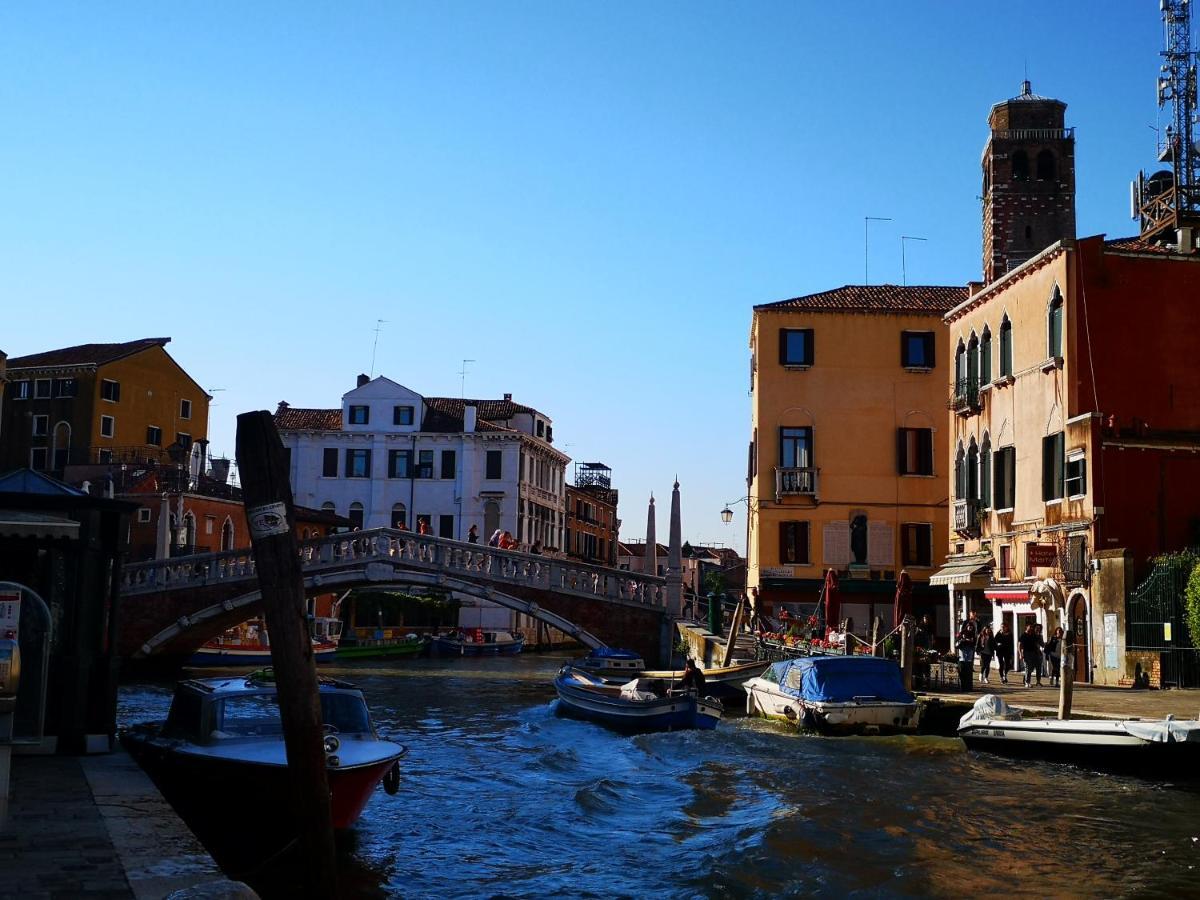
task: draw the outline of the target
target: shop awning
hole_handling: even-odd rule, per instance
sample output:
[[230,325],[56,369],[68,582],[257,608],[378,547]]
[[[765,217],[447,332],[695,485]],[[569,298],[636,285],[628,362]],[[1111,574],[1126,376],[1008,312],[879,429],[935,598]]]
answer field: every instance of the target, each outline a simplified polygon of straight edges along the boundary
[[990,573],[992,566],[991,556],[981,557],[975,556],[950,561],[929,579],[930,585],[937,585],[974,588],[985,588],[990,582]]
[[79,523],[73,520],[20,510],[0,510],[0,537],[9,538],[59,538],[78,539]]
[[1011,586],[1011,587],[988,589],[984,591],[985,598],[994,602],[1005,603],[1028,602],[1029,598],[1028,586]]

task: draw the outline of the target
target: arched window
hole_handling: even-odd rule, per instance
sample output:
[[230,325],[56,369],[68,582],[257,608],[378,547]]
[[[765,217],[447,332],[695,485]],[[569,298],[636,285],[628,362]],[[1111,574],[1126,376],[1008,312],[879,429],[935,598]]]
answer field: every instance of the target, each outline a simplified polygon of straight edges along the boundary
[[969,499],[977,499],[979,495],[979,457],[978,448],[974,436],[970,440],[966,456],[966,469],[965,473],[966,485],[965,497]]
[[234,549],[234,527],[231,518],[227,517],[222,525],[220,549],[223,551]]
[[488,500],[484,505],[484,526],[483,531],[486,541],[500,526],[500,505],[494,500]]
[[1056,160],[1053,152],[1048,149],[1044,149],[1038,153],[1036,161],[1036,172],[1038,180],[1054,180],[1056,176]]
[[1009,319],[1006,314],[1001,322],[999,339],[1000,349],[999,370],[1000,376],[1013,376],[1013,364],[1012,327]]
[[336,510],[336,505],[331,501],[326,501],[322,503],[321,509],[324,511],[333,512],[337,511]]
[[966,365],[967,391],[972,394],[978,390],[980,384],[979,379],[979,363],[978,348],[979,344],[977,336],[972,331],[967,346]]
[[960,339],[957,346],[955,356],[955,367],[956,393],[960,394],[964,392],[967,375],[966,350],[965,346],[962,340]]
[[1012,176],[1014,180],[1027,180],[1029,177],[1029,159],[1027,153],[1023,150],[1017,150],[1012,155]]
[[407,527],[407,513],[406,506],[402,503],[397,503],[392,506],[391,521],[391,527],[394,529],[403,529]]
[[958,445],[955,460],[955,494],[956,498],[962,499],[966,497],[965,463],[965,456],[963,447],[960,441]]
[[1063,300],[1060,289],[1056,286],[1050,302],[1048,313],[1048,356],[1053,358],[1062,357],[1063,307]]
[[179,532],[179,545],[185,547],[194,548],[196,537],[196,520],[194,514],[189,511],[183,516],[183,526]]
[[985,431],[979,454],[979,481],[980,489],[979,496],[981,509],[991,509],[991,447],[989,434]]
[[361,502],[355,501],[350,504],[348,516],[352,523],[352,527],[357,530],[361,530],[364,522],[364,508]]
[[1032,227],[1027,224],[1024,227],[1024,237],[1026,242],[1031,242],[1033,238],[1032,231]]
[[53,432],[53,444],[52,467],[55,471],[62,472],[69,462],[71,439],[71,425],[65,421],[60,421],[55,426]]
[[991,382],[992,378],[992,336],[989,328],[985,326],[980,340],[979,349],[979,376],[981,384],[987,384]]

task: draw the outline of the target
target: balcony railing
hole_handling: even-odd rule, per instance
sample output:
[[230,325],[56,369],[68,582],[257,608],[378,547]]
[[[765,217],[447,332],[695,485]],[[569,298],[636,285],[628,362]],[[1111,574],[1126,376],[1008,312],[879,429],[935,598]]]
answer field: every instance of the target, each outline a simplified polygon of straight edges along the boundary
[[969,535],[977,534],[979,529],[979,511],[980,507],[978,499],[956,499],[953,507],[954,525],[954,530],[960,534]]
[[952,410],[962,415],[968,415],[981,409],[980,388],[979,378],[961,378],[956,380],[954,392],[950,399],[948,406]]
[[816,497],[818,490],[818,477],[819,469],[815,467],[777,467],[776,472],[776,497],[789,496],[809,496]]
[[992,132],[992,138],[997,139],[1028,140],[1062,140],[1073,139],[1074,127],[1068,128],[1029,128],[1000,130]]

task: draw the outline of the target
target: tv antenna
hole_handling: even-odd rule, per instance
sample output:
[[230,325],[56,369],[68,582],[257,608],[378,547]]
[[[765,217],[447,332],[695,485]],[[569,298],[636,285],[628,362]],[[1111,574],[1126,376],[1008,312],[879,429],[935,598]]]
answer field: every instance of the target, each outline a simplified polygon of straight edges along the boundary
[[[222,387],[211,387],[206,389],[206,393],[211,395],[216,393],[225,391],[226,389]],[[218,404],[214,402],[213,403],[210,397],[210,407]]]
[[462,367],[460,371],[460,399],[465,399],[465,380],[468,373],[467,368],[469,363],[475,362],[477,360],[469,359],[462,359]]
[[372,357],[370,371],[370,377],[373,378],[375,373],[376,352],[380,333],[384,324],[387,324],[387,320],[377,319],[377,324],[373,330],[375,334],[372,353]]
[[864,216],[864,285],[869,284],[869,225],[871,221],[882,222],[889,222],[894,221],[890,218],[886,217]]
[[910,240],[926,242],[927,238],[915,236],[905,236],[901,235],[902,257],[902,285],[906,285],[906,257],[905,250],[906,246],[905,242]]

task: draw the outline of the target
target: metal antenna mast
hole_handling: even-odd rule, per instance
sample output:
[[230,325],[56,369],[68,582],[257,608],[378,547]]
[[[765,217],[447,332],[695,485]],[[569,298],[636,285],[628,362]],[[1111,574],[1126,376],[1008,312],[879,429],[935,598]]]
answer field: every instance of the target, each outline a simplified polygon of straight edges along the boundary
[[928,239],[923,237],[911,236],[905,236],[901,235],[902,257],[902,285],[906,285],[906,269],[905,242],[910,240],[926,242]]
[[864,216],[864,285],[869,284],[869,225],[871,221],[885,222],[891,222],[892,218],[869,216]]
[[387,320],[378,319],[377,324],[374,330],[375,336],[373,347],[370,374],[373,379],[375,371],[376,352],[380,333],[383,325],[387,323]]
[[462,359],[462,368],[459,373],[461,378],[460,387],[460,399],[465,398],[465,380],[467,373],[467,365],[476,361],[472,359]]

